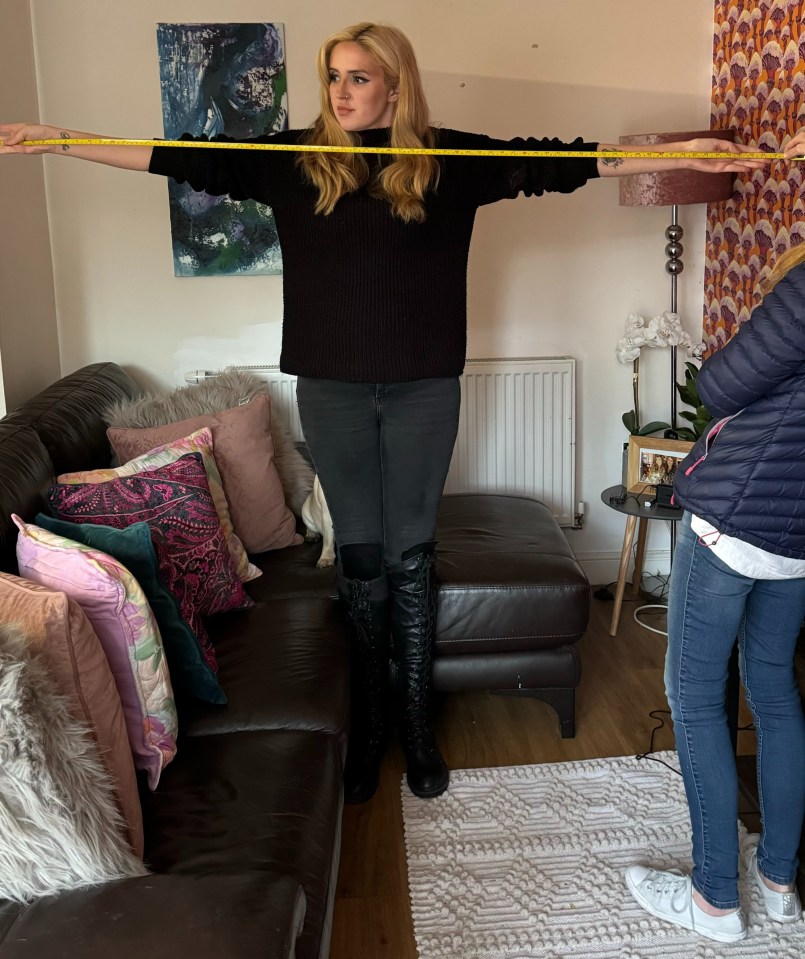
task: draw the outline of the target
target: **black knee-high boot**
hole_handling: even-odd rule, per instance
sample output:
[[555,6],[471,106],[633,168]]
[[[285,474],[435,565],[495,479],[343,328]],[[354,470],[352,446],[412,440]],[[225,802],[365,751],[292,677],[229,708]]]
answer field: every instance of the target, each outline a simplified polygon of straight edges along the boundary
[[350,732],[345,773],[345,802],[359,803],[369,800],[377,789],[381,763],[388,739],[389,618],[388,611],[388,588],[385,576],[372,580],[347,579],[339,573],[338,580],[339,597],[347,613],[351,625],[350,652]]
[[436,745],[431,724],[432,660],[436,618],[435,543],[429,543],[388,571],[391,628],[398,669],[398,683],[402,702],[401,737],[407,764],[407,782],[412,792],[422,798],[432,798],[444,792],[449,784],[449,771]]

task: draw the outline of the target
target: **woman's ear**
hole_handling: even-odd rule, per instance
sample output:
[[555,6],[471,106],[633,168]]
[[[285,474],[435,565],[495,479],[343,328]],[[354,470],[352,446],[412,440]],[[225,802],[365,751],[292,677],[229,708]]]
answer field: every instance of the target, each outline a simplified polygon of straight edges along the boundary
[[399,98],[399,88],[392,88],[389,93],[389,98],[388,96],[389,101],[397,101]]

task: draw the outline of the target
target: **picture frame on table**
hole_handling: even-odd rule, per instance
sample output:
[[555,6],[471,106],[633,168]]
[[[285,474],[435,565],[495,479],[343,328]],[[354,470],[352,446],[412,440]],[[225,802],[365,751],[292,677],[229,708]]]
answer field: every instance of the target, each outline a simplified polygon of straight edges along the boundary
[[627,467],[627,491],[634,493],[654,492],[657,485],[672,485],[677,468],[693,446],[691,441],[666,439],[650,436],[631,435],[629,441]]

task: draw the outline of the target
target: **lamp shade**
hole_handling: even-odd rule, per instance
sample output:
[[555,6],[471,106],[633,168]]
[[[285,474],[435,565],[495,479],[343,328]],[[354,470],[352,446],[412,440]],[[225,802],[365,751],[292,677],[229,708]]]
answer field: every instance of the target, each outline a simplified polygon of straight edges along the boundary
[[[625,176],[620,178],[620,206],[660,206],[683,205],[728,200],[733,194],[735,173],[721,173],[715,174],[686,169],[673,170]],[[677,142],[698,138],[708,138],[734,142],[734,131],[707,131],[693,132],[655,133],[620,136],[619,141],[621,145],[639,150],[641,146]]]

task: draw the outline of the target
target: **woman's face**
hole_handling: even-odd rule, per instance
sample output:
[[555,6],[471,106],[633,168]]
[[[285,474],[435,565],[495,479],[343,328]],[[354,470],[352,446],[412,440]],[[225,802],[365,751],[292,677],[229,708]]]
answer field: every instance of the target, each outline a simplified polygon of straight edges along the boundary
[[387,84],[382,70],[372,56],[357,42],[342,42],[335,45],[331,51],[329,64],[330,78],[329,92],[331,105],[341,127],[349,132],[391,126],[398,98],[398,91]]

